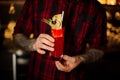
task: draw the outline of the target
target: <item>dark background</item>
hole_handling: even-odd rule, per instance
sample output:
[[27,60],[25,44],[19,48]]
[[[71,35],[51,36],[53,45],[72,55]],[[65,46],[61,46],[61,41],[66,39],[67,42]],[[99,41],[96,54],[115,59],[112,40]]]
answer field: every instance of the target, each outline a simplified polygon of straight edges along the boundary
[[[27,75],[28,66],[29,60],[29,56],[28,52],[23,51],[21,52],[25,54],[19,55],[17,55],[17,51],[21,50],[23,50],[13,44],[12,40],[11,40],[4,38],[4,32],[7,27],[7,26],[10,21],[14,21],[16,22],[21,12],[24,1],[25,0],[12,0],[14,1],[6,0],[0,0],[0,80],[13,80],[13,74],[12,63],[13,65],[12,58],[13,54],[16,54],[17,62],[16,63],[17,76],[17,80],[25,80]],[[108,47],[106,52],[105,53],[104,57],[99,61],[93,64],[89,65],[87,72],[88,74],[86,76],[86,80],[120,80],[120,46],[120,42],[119,42],[115,39],[110,39],[113,38],[112,35],[110,36],[108,36]],[[115,13],[120,11],[120,5],[103,5],[104,8],[105,6],[106,11],[108,11],[111,15],[110,19],[108,16],[108,23],[112,24],[113,27],[119,29],[120,27],[120,20],[115,18]],[[9,14],[9,11],[11,3],[14,3],[15,11],[15,13],[13,14]],[[120,31],[117,32],[111,28],[110,27],[110,32],[113,33],[115,34],[113,35],[119,35],[120,33]],[[19,62],[22,60],[24,62]]]

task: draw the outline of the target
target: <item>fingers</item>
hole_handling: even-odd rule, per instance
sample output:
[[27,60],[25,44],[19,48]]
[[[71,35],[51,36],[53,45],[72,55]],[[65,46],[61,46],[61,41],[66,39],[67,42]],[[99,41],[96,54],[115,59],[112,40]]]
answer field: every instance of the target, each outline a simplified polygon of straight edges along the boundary
[[62,64],[60,61],[56,61],[55,63],[58,70],[66,72],[70,72],[71,71],[75,68],[80,64],[80,60],[76,58],[79,56],[74,56],[72,57],[67,55],[63,55],[64,62]]
[[55,63],[58,70],[66,72],[69,72],[75,68],[74,63],[75,65],[75,61],[74,57],[66,56],[68,55],[63,55],[64,62],[62,64],[60,61],[56,61]]
[[[45,44],[44,44],[52,47],[54,46],[54,43],[53,43],[55,41],[51,40],[52,38],[50,40],[48,37],[46,38],[41,36],[39,37],[39,43]],[[47,38],[48,38],[48,39]],[[43,45],[42,45],[43,46]]]
[[75,62],[76,61],[74,57],[70,57],[70,56],[65,55],[64,54],[63,59],[70,62]]
[[75,66],[83,62],[85,60],[83,59],[78,56],[73,56],[73,57],[66,55],[64,55],[63,58],[66,62],[66,64],[72,63],[76,63],[74,64]]
[[52,42],[56,41],[54,39],[54,38],[47,34],[40,34],[39,38],[40,37],[42,37],[47,39]]
[[59,61],[55,61],[56,66],[58,70],[66,72],[70,72],[72,70],[66,65],[61,64]]
[[47,34],[40,34],[35,43],[33,46],[36,51],[41,54],[45,54],[45,50],[52,51],[54,51],[54,47],[53,49],[54,45],[54,38]]
[[45,51],[41,49],[37,49],[37,52],[41,54],[45,54]]
[[50,44],[46,44],[45,42],[45,44],[41,42],[38,46],[38,48],[43,50],[54,51],[54,50],[53,46],[50,46]]

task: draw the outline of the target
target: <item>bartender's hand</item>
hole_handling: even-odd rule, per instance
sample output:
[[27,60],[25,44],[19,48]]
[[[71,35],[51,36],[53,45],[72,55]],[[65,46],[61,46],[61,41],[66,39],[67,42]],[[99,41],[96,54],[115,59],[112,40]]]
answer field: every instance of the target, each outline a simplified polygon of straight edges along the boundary
[[55,61],[56,66],[58,70],[66,72],[70,72],[71,71],[79,65],[79,64],[83,62],[83,59],[79,56],[69,57],[71,56],[64,55],[63,58],[65,60],[62,64],[60,61]]
[[43,54],[45,54],[45,50],[52,51],[54,51],[54,47],[53,49],[54,45],[54,41],[55,41],[53,37],[47,34],[40,34],[36,40],[36,41],[33,45],[34,51],[35,49],[38,53]]

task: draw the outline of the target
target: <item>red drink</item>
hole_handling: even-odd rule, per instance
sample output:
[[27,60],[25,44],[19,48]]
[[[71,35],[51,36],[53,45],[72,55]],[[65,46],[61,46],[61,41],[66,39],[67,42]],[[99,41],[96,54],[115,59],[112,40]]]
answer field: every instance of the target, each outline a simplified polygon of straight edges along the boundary
[[52,36],[55,38],[55,43],[54,50],[55,51],[51,52],[51,57],[55,60],[60,60],[61,59],[63,54],[63,50],[64,38],[64,29],[57,29],[59,30],[55,29],[51,29]]

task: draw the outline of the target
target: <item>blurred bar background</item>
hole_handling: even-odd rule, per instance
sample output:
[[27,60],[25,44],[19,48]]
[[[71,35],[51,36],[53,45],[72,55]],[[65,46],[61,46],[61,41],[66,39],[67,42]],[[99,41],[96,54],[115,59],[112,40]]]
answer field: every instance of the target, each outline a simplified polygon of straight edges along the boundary
[[[16,24],[16,22],[21,12],[25,0],[0,0],[0,80],[26,80],[28,68],[29,60],[29,52],[27,52],[23,50],[17,46],[14,45],[12,41],[13,39],[12,35]],[[97,77],[97,80],[120,80],[119,76],[120,70],[120,0],[98,0],[104,7],[106,10],[107,20],[108,18],[107,25],[107,31],[108,45],[107,51],[105,55],[100,62],[94,63],[94,65],[90,66],[88,70],[88,75],[86,75],[86,80],[96,80]]]

